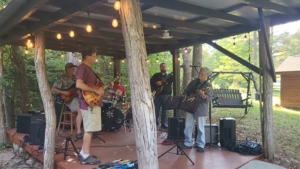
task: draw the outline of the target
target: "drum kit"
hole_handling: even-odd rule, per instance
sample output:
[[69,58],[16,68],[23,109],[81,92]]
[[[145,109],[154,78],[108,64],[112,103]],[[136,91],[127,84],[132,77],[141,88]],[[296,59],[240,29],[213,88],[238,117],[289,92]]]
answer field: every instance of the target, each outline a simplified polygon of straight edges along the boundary
[[119,129],[120,127],[124,126],[125,130],[125,134],[127,132],[126,130],[128,127],[129,131],[131,131],[130,127],[132,120],[132,114],[131,109],[130,102],[126,102],[126,97],[124,96],[117,96],[111,95],[116,91],[112,89],[109,89],[106,93],[106,94],[103,98],[103,104],[101,118],[102,116],[102,124],[106,131],[115,131]]

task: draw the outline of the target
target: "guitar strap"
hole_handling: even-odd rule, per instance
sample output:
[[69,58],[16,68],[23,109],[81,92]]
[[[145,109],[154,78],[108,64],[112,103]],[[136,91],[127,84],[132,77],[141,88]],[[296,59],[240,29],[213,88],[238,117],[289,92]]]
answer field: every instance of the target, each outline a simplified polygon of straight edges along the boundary
[[[195,88],[193,90],[190,95],[191,95],[200,89],[204,88],[202,87],[208,82],[206,81],[202,82],[204,83],[199,83],[199,85]],[[195,81],[195,83],[196,83],[196,82]]]

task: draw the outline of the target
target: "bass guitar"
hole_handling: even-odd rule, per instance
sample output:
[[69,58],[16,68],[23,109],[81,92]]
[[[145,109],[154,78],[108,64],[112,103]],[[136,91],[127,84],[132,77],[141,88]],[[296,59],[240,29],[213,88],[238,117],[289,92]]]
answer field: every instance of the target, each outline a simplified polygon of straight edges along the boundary
[[152,95],[153,97],[158,94],[162,92],[161,91],[164,89],[162,88],[168,84],[167,80],[173,73],[173,72],[169,74],[164,78],[162,78],[161,83],[162,81],[162,85],[155,88],[152,88]]
[[[81,90],[83,97],[85,101],[88,105],[92,107],[99,106],[99,101],[101,100],[102,96],[98,95],[97,93],[85,91]],[[120,75],[118,74],[115,78],[110,81],[105,85],[104,84],[102,81],[98,81],[95,85],[87,85],[93,88],[102,88],[103,90],[107,89],[108,86],[110,86],[110,83],[115,81],[119,79],[120,79]]]
[[64,103],[69,103],[76,97],[78,97],[77,89],[75,84],[72,85],[72,86],[67,89],[63,90],[64,91],[68,91],[69,93],[69,95],[59,94],[59,95],[62,99]]

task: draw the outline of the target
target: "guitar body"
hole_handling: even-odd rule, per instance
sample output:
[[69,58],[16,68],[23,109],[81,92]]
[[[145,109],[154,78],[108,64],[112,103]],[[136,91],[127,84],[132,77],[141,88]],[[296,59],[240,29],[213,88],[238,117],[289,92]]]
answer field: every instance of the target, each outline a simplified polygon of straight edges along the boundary
[[153,86],[151,90],[152,90],[152,95],[153,97],[158,94],[161,93],[165,85],[166,86],[168,84],[167,80],[173,73],[173,72],[169,74],[168,75],[167,77],[162,79],[162,85],[155,88]]
[[[92,107],[99,106],[99,102],[102,97],[96,93],[92,92],[85,91],[81,90],[82,92],[83,97],[87,104]],[[93,88],[99,88],[105,85],[104,84],[104,83],[100,81],[99,81],[94,85],[87,85]]]
[[74,97],[78,97],[77,89],[75,85],[75,84],[73,85],[69,88],[62,91],[67,91],[71,94],[67,96],[68,95],[59,94],[62,99],[63,99],[64,103],[70,103],[73,99]]

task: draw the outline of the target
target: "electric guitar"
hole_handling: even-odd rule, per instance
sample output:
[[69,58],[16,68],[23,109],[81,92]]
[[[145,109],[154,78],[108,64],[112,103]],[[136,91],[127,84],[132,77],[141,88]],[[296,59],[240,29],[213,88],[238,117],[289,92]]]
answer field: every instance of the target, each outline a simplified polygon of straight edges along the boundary
[[158,94],[162,92],[161,91],[164,89],[162,88],[168,84],[167,80],[173,73],[173,72],[169,74],[164,78],[162,78],[161,82],[162,80],[162,85],[155,88],[152,88],[152,95],[153,97]]
[[198,90],[193,94],[189,96],[184,96],[184,100],[183,98],[182,102],[188,101],[193,102],[194,101],[196,96],[198,95],[198,91],[203,91],[205,93],[209,91],[210,90],[212,89],[209,87],[205,87],[207,88],[204,88],[200,90]]
[[77,89],[75,84],[72,85],[72,86],[67,89],[63,90],[64,91],[68,91],[70,94],[69,95],[59,94],[62,99],[64,102],[65,103],[69,103],[75,98],[73,97],[78,97]]
[[[85,101],[88,105],[92,107],[99,106],[99,100],[101,100],[102,96],[98,95],[97,93],[85,91],[81,90],[83,97]],[[102,81],[98,81],[95,85],[87,85],[93,88],[102,88],[104,91],[109,85],[110,87],[110,83],[116,81],[118,79],[120,79],[120,75],[118,74],[115,78],[110,81],[105,85],[104,84]]]

